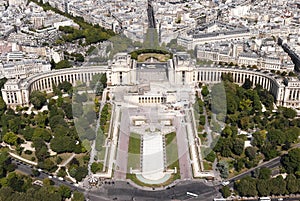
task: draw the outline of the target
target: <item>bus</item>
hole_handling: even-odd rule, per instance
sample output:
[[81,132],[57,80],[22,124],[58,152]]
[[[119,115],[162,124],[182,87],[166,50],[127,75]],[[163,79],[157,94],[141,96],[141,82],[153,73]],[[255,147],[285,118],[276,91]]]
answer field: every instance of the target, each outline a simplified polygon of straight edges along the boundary
[[262,201],[270,201],[272,200],[268,197],[260,197],[259,200]]
[[194,193],[188,192],[187,193],[188,196],[198,197],[198,195]]

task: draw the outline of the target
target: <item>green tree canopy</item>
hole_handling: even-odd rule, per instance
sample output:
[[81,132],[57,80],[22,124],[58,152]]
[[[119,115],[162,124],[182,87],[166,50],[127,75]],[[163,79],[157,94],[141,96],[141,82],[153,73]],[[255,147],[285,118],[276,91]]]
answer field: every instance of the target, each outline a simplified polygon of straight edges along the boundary
[[283,166],[289,174],[290,173],[294,173],[298,171],[300,171],[300,148],[297,148],[290,151],[289,152],[289,153],[283,156],[281,162]]
[[33,91],[30,95],[30,101],[33,105],[35,109],[41,109],[45,104],[47,100],[46,98],[46,94],[42,92],[38,91]]

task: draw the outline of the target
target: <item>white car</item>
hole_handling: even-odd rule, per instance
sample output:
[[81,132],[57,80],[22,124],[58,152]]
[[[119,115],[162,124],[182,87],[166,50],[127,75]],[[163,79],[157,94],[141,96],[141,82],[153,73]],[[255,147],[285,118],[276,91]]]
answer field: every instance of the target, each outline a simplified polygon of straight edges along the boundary
[[224,186],[227,186],[230,182],[229,181],[226,181],[222,182],[223,187]]
[[64,179],[62,177],[58,177],[59,180],[63,181]]

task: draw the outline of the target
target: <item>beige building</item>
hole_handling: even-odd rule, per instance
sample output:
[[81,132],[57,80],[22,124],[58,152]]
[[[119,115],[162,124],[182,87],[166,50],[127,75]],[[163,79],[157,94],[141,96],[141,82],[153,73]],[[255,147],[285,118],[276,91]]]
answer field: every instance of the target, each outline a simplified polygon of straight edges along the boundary
[[[88,84],[94,75],[100,73],[106,73],[109,87],[117,87],[121,85],[130,86],[137,86],[136,90],[131,92],[130,97],[124,97],[132,102],[142,104],[158,104],[171,102],[177,100],[175,90],[171,87],[186,85],[186,89],[192,88],[198,85],[199,82],[204,83],[211,84],[220,82],[222,73],[231,73],[234,82],[241,85],[248,79],[255,85],[260,85],[272,93],[278,106],[292,107],[296,108],[300,106],[300,80],[296,78],[284,80],[276,75],[259,70],[234,67],[225,67],[215,66],[205,67],[197,66],[187,53],[178,53],[171,59],[166,62],[154,63],[140,63],[135,60],[131,59],[130,55],[125,53],[120,53],[115,55],[114,59],[109,62],[107,66],[96,66],[64,69],[51,71],[30,76],[25,79],[12,79],[6,83],[2,92],[3,99],[9,106],[24,105],[29,105],[29,94],[34,90],[52,92],[52,84],[57,84],[64,81],[68,81],[74,85],[79,81],[84,82]],[[147,91],[147,86],[151,86],[152,82],[157,83],[156,90]],[[157,73],[162,74],[156,78]]]

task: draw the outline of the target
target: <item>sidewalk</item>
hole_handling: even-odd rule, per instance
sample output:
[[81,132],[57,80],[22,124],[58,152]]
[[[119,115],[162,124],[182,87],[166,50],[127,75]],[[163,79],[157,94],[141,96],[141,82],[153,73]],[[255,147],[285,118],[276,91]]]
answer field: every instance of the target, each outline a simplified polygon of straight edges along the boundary
[[15,158],[17,158],[17,159],[25,162],[32,165],[37,166],[37,162],[34,162],[21,157],[13,153],[9,152],[9,156],[10,155]]

